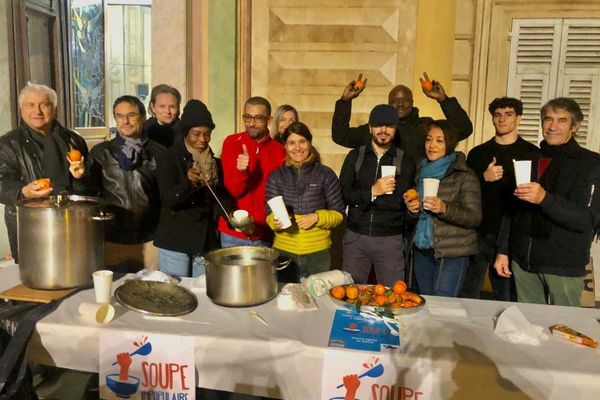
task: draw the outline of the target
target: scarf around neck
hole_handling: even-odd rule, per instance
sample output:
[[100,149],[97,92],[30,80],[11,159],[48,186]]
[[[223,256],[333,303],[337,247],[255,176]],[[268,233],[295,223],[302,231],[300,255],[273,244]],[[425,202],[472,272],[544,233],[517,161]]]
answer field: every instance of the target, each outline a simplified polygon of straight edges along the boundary
[[143,146],[148,142],[148,133],[143,131],[141,135],[135,138],[130,138],[123,136],[119,131],[114,139],[119,150],[117,156],[119,167],[125,170],[132,170],[139,166],[143,159]]
[[[456,152],[452,152],[452,153],[437,160],[431,161],[423,159],[420,164],[421,168],[419,177],[417,181],[417,189],[421,202],[423,199],[423,179],[428,178],[435,178],[441,180],[445,175],[449,167],[456,160]],[[428,210],[422,210],[419,216],[415,232],[414,243],[417,248],[422,249],[433,248],[432,215]]]

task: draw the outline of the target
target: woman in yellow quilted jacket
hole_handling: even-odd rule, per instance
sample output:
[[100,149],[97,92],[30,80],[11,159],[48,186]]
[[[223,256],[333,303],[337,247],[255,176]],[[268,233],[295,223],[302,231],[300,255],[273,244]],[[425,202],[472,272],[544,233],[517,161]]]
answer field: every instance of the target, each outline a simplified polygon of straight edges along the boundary
[[279,251],[282,256],[290,258],[292,262],[285,273],[280,274],[279,281],[297,281],[312,274],[329,270],[330,264],[329,249],[331,245],[330,231],[342,222],[345,208],[338,179],[332,169],[321,164],[319,154],[312,144],[312,135],[308,127],[300,122],[294,122],[286,130],[283,137],[286,154],[285,165],[273,171],[269,177],[266,189],[266,201],[281,195],[292,220],[292,225],[284,230],[280,221],[276,220],[273,213],[267,203],[267,223],[275,233],[273,247]]

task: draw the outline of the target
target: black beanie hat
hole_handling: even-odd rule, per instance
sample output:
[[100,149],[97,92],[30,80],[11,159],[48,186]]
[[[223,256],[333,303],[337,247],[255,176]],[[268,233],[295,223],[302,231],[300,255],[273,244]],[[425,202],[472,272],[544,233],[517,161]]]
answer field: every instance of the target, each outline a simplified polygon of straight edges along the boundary
[[374,126],[380,126],[384,125],[388,126],[392,125],[397,126],[398,124],[398,115],[397,110],[393,107],[387,104],[380,104],[373,108],[370,114],[369,121],[369,125]]
[[199,126],[208,126],[211,130],[215,128],[215,126],[210,112],[204,103],[195,99],[193,99],[188,101],[183,110],[183,113],[181,117],[181,131],[186,136],[191,128]]

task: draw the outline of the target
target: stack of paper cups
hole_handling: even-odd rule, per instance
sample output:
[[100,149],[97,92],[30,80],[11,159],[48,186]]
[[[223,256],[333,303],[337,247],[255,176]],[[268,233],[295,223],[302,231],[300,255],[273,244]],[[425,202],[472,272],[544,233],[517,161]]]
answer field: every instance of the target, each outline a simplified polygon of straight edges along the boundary
[[[381,176],[383,177],[390,176],[394,176],[395,178],[396,170],[396,166],[381,166]],[[386,194],[391,194],[394,192],[386,192]]]
[[291,225],[291,221],[288,213],[282,196],[276,196],[267,202],[274,214],[275,219],[282,223],[282,229],[288,229]]

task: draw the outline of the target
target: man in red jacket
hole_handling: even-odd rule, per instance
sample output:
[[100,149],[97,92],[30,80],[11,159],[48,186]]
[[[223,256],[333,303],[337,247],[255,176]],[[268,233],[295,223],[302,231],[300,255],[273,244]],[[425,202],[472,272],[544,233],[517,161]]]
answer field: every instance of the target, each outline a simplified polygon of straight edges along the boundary
[[224,177],[224,184],[234,201],[234,209],[247,210],[254,221],[252,228],[242,231],[234,229],[230,226],[225,218],[220,217],[218,228],[220,232],[222,247],[250,245],[257,246],[271,246],[272,232],[266,224],[265,188],[270,173],[275,169],[283,165],[285,157],[285,151],[282,145],[270,137],[268,127],[272,120],[270,103],[263,97],[251,97],[245,102],[243,118],[246,131],[228,136],[224,141],[221,155]]

